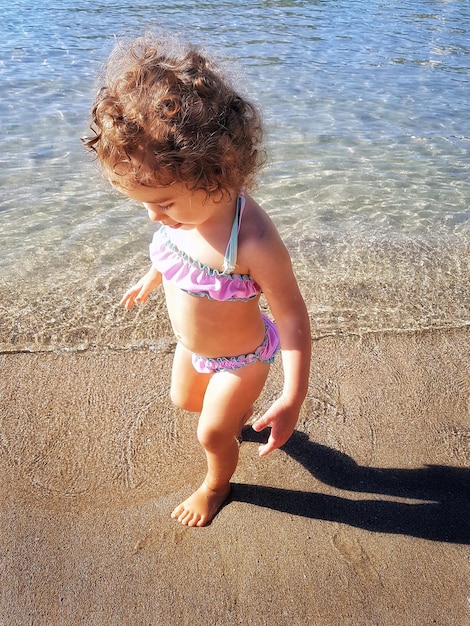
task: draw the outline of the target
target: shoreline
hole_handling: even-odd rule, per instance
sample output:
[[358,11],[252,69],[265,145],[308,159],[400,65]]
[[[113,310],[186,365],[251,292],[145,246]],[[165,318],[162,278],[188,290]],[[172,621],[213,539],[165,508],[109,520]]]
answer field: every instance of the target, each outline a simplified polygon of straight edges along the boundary
[[[336,239],[320,235],[297,242],[298,249],[291,250],[295,274],[308,308],[314,337],[336,334],[341,335],[392,332],[412,332],[424,329],[440,329],[464,327],[470,324],[470,248],[468,239],[461,238],[458,246],[453,245],[452,240],[436,242],[432,245],[423,241],[388,241],[384,238],[371,241]],[[52,255],[46,265],[37,254],[33,264],[27,258],[0,277],[2,292],[2,315],[0,319],[0,351],[85,349],[96,346],[131,347],[149,345],[164,350],[172,340],[172,332],[167,317],[163,293],[155,292],[147,304],[129,313],[118,306],[122,293],[148,268],[147,254],[143,251],[125,262],[109,255],[106,260],[68,257],[66,263]],[[262,310],[267,305],[261,300]]]
[[[330,336],[314,340],[309,391],[294,435],[285,447],[260,460],[257,454],[258,436],[246,427],[232,496],[207,529],[186,529],[168,517],[171,511],[198,483],[205,464],[195,436],[197,417],[172,408],[168,398],[171,353],[163,351],[89,351],[70,353],[1,354],[0,494],[2,498],[0,528],[4,567],[1,574],[0,619],[12,626],[26,623],[67,625],[144,624],[230,623],[271,624],[317,625],[399,623],[408,626],[464,623],[468,616],[470,521],[469,466],[470,332],[469,328],[406,333]],[[255,411],[262,413],[282,388],[281,362],[277,359]]]
[[[92,355],[105,354],[133,353],[154,354],[158,355],[171,354],[177,344],[173,336],[167,336],[163,341],[160,337],[159,342],[145,341],[128,345],[99,345],[93,344],[81,346],[53,346],[37,348],[0,348],[0,356],[27,355],[71,355],[88,354]],[[458,325],[442,326],[434,326],[419,328],[390,328],[359,331],[338,330],[326,331],[322,333],[312,334],[312,342],[318,342],[327,339],[360,339],[374,337],[407,337],[417,336],[438,333],[449,333],[470,330],[470,322]]]

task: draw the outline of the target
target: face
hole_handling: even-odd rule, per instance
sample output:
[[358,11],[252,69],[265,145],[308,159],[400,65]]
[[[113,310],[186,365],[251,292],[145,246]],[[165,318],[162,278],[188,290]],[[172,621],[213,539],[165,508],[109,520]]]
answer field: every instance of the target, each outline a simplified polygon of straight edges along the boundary
[[213,215],[217,208],[203,190],[191,191],[183,184],[176,184],[169,187],[149,187],[138,185],[130,189],[120,189],[127,197],[143,204],[147,211],[150,220],[175,229],[179,228],[191,229],[203,224]]

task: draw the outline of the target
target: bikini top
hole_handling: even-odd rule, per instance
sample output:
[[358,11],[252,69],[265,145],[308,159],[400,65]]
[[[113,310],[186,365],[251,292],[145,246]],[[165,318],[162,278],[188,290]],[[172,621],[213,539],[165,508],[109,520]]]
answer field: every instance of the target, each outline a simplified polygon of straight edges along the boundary
[[149,248],[152,264],[162,274],[163,282],[171,283],[190,295],[221,301],[233,301],[238,300],[245,301],[255,298],[261,291],[260,286],[247,274],[232,273],[236,264],[238,248],[238,236],[245,204],[245,195],[240,194],[237,200],[236,212],[225,254],[224,260],[223,271],[211,268],[193,259],[173,243],[168,236],[168,230],[164,225],[155,233]]

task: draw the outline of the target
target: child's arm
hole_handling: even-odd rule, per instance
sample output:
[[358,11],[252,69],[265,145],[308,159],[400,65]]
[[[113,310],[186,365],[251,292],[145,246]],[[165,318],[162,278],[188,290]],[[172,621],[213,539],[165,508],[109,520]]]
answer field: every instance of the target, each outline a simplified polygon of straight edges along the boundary
[[132,287],[125,293],[120,302],[120,304],[128,310],[135,304],[145,303],[151,291],[161,284],[162,280],[162,274],[152,266],[146,274]]
[[284,375],[284,382],[282,394],[261,418],[254,423],[253,428],[259,432],[270,425],[271,432],[267,443],[259,448],[259,455],[263,456],[285,444],[293,432],[299,417],[300,410],[308,390],[311,350],[311,340],[309,316],[294,275],[289,255],[273,226],[257,247],[256,261],[250,272],[254,279],[260,284],[267,299],[279,331]]

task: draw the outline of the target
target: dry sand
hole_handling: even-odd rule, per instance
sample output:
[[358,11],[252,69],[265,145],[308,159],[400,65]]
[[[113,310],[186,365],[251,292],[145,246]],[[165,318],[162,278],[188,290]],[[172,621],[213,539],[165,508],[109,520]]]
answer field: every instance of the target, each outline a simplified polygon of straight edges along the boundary
[[[470,426],[469,421],[470,357],[468,329],[324,338],[314,341],[309,394],[296,431],[286,447],[260,460],[257,455],[257,434],[246,428],[232,498],[207,529],[188,529],[169,519],[170,510],[197,486],[204,472],[204,458],[195,439],[196,417],[170,407],[168,399],[170,355],[151,351],[1,354],[0,469],[1,473],[0,618],[1,626],[50,625],[279,625],[470,625]],[[256,409],[261,412],[279,391],[282,381],[279,362]]]

